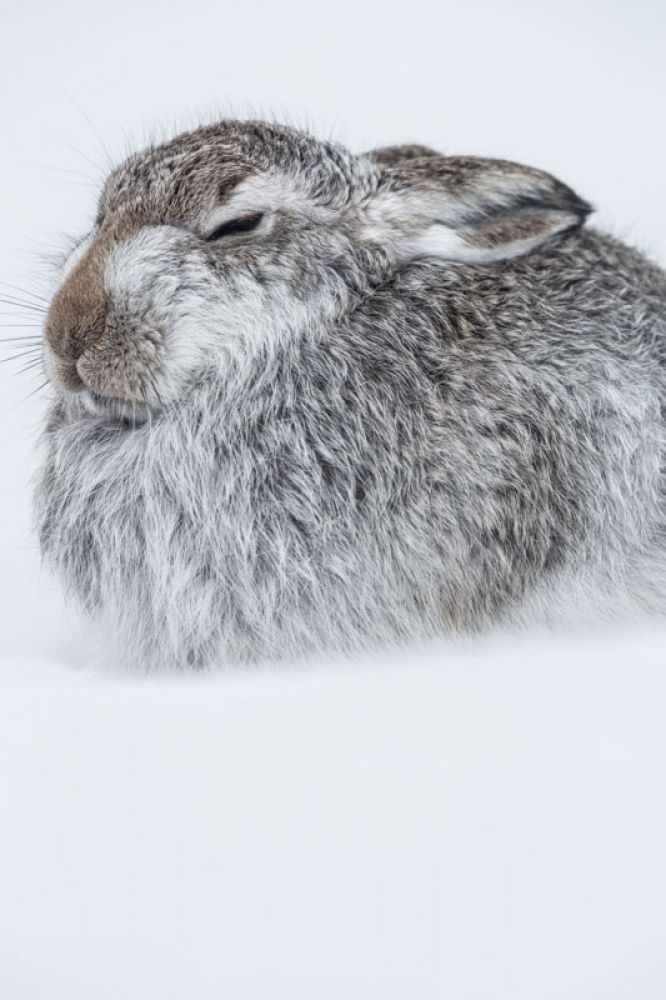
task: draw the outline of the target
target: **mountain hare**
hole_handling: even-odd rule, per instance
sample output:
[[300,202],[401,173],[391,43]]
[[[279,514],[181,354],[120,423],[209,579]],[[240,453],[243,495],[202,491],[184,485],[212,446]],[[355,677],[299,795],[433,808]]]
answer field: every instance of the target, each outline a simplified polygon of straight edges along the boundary
[[566,186],[541,171],[503,161],[445,156],[419,146],[383,148],[359,155],[284,126],[225,120],[132,156],[107,179],[93,228],[67,263],[45,323],[45,364],[54,389],[37,502],[42,551],[88,612],[109,622],[131,660],[148,665],[202,665],[354,648],[570,613],[612,613],[624,606],[660,611],[666,607],[664,416],[666,397],[666,276],[639,253],[584,225],[590,207]]

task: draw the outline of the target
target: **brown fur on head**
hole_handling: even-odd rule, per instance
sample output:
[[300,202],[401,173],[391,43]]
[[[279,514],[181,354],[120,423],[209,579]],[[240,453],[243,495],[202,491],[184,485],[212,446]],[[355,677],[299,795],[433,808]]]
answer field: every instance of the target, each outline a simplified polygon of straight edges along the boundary
[[[53,297],[46,320],[44,334],[51,353],[56,377],[67,389],[77,389],[84,385],[78,365],[85,367],[87,354],[102,350],[107,333],[107,300],[104,283],[104,269],[109,254],[114,246],[142,227],[142,218],[125,213],[100,226],[93,239],[84,241],[77,260],[73,262],[63,282]],[[127,388],[123,379],[114,379],[116,394],[127,397]]]

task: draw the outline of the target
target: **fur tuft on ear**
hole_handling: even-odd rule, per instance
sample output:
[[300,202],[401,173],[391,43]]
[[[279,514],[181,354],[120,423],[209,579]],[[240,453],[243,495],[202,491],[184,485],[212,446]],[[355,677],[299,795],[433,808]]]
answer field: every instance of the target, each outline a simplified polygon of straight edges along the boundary
[[582,225],[592,208],[568,187],[547,173],[508,161],[440,156],[429,151],[413,152],[414,147],[407,147],[407,155],[399,155],[400,146],[366,154],[384,167],[376,192],[366,205],[367,237],[388,244],[399,261],[429,256],[470,263],[487,263],[525,254],[552,237]]

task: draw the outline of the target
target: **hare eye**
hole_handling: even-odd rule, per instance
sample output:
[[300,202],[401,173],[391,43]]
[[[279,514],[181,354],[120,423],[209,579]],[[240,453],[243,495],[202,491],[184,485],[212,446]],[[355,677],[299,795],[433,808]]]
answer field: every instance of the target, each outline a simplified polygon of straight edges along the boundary
[[263,218],[263,213],[255,213],[228,220],[222,223],[206,236],[206,240],[211,242],[227,236],[247,233],[257,229]]

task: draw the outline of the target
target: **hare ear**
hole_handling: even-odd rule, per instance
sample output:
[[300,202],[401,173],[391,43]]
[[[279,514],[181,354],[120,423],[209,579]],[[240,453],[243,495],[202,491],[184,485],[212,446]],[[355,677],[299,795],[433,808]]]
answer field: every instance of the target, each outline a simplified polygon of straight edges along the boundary
[[554,236],[582,225],[592,208],[570,189],[549,174],[508,161],[422,155],[395,160],[383,169],[374,197],[366,204],[367,237],[390,245],[397,259],[403,261],[425,256],[434,256],[455,261],[483,263],[511,258],[528,252]]

